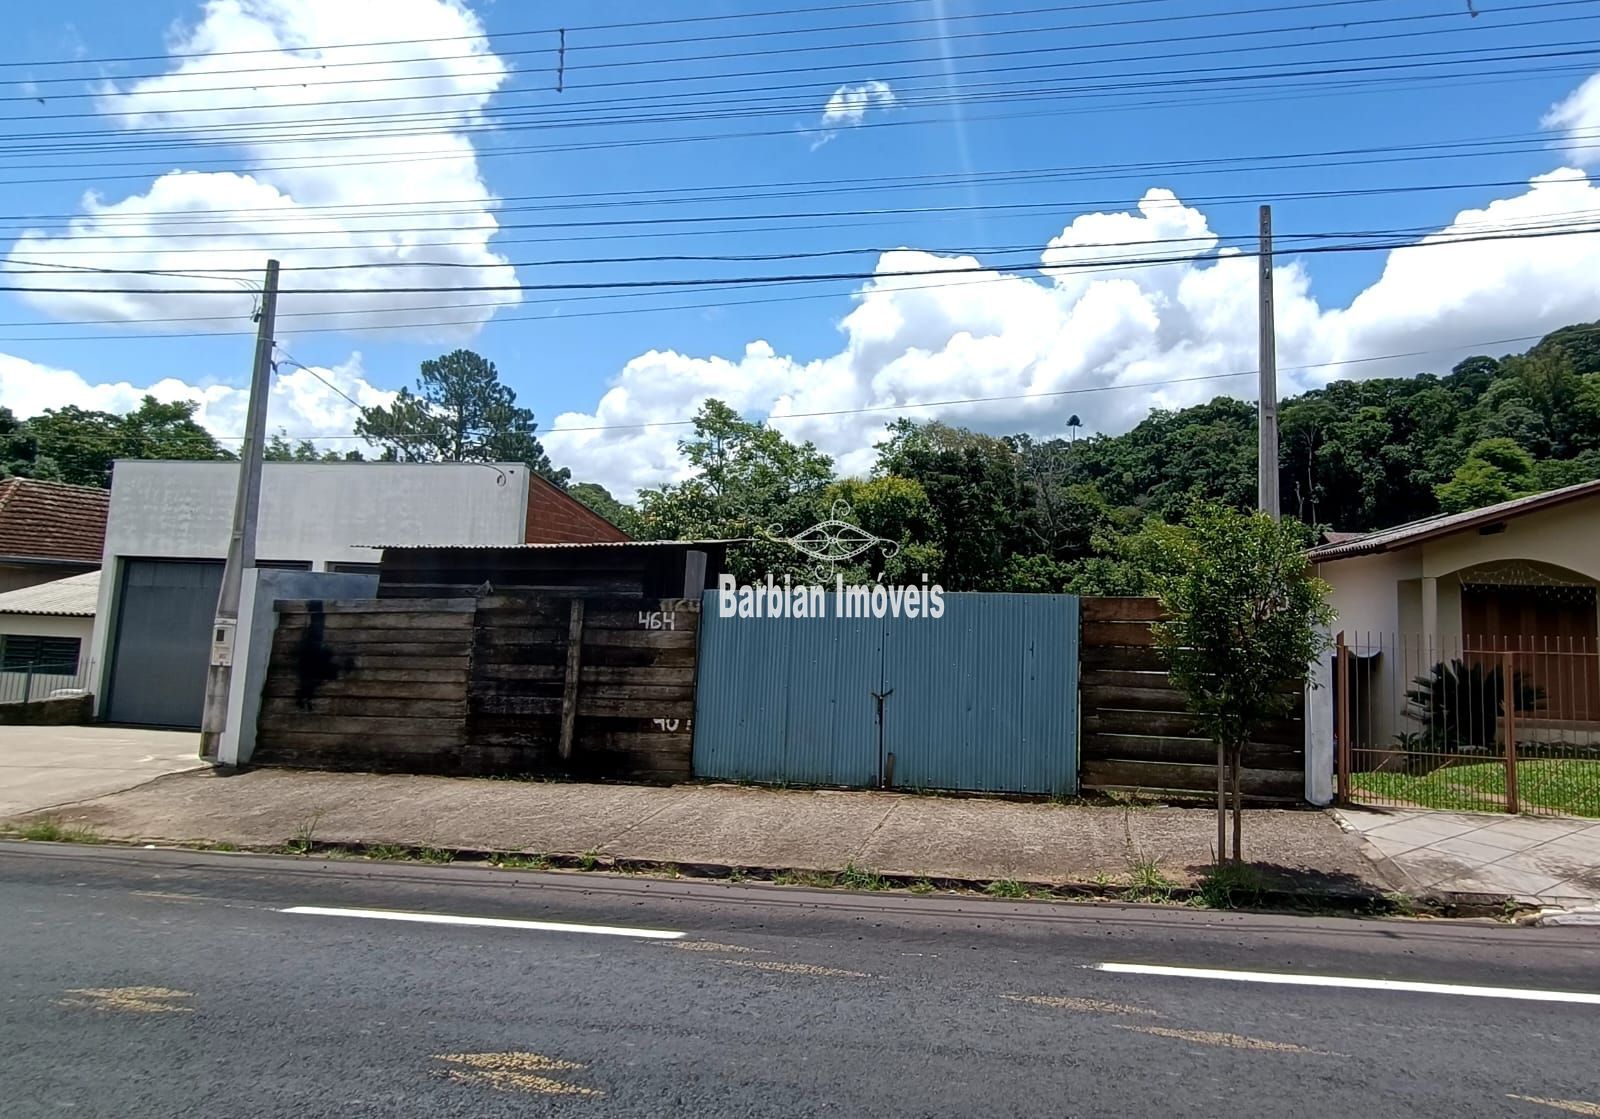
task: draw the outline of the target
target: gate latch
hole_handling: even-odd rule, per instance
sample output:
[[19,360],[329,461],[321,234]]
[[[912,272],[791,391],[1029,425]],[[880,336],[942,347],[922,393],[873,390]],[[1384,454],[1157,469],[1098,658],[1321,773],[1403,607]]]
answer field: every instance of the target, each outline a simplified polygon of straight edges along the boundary
[[875,701],[877,719],[881,727],[883,719],[884,702],[886,698],[892,694],[894,689],[891,688],[881,693],[877,692],[870,692]]

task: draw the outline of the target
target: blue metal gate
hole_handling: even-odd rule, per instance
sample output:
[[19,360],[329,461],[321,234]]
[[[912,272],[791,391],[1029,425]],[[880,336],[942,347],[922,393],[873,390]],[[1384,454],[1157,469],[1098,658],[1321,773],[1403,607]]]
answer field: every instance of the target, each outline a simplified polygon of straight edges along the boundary
[[715,592],[706,592],[701,623],[693,766],[699,777],[762,782],[1064,794],[1077,790],[1078,600],[1075,596],[967,593],[945,595],[943,618],[843,618],[831,616],[814,618],[719,618]]

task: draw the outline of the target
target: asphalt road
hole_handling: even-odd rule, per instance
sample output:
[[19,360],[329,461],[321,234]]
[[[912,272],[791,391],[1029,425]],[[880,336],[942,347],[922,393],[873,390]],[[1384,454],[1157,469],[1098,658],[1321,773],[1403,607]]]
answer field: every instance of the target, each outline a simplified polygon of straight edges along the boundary
[[[1362,1116],[1600,1116],[1600,930],[1533,930],[1478,924],[1239,916],[1160,908],[1019,903],[425,866],[0,843],[0,1115],[141,1117],[582,1116]],[[1246,972],[1269,981],[1100,969],[1105,964]],[[498,920],[502,927],[323,912],[332,909]],[[1301,986],[1286,979],[1333,976],[1364,981],[1356,986]],[[1550,1001],[1539,992],[1589,993],[1590,1001]],[[1490,985],[1502,993],[1476,998],[1453,988]],[[1446,989],[1396,989],[1384,983],[1446,984]]]

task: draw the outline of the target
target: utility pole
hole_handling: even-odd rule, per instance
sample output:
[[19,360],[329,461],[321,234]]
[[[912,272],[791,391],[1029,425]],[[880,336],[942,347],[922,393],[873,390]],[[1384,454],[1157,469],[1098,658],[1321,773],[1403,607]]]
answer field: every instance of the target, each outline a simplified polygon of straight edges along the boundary
[[1258,461],[1258,509],[1269,513],[1274,520],[1280,517],[1278,436],[1272,231],[1271,206],[1262,204],[1260,212],[1259,285],[1260,304],[1259,312]]
[[244,569],[255,568],[257,524],[268,398],[270,386],[279,272],[278,260],[268,260],[254,358],[231,535],[215,617],[202,720],[200,756],[213,761],[218,759],[220,742],[227,720],[234,650]]

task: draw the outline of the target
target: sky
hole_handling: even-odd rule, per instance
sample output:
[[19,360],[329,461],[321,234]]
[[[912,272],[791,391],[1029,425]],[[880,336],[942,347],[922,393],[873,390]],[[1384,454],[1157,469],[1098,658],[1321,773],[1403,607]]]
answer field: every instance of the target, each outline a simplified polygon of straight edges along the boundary
[[260,279],[268,256],[283,264],[269,429],[347,449],[358,405],[383,404],[430,358],[462,346],[484,354],[537,417],[551,459],[624,498],[685,476],[677,445],[701,401],[714,396],[832,454],[841,473],[866,473],[885,424],[902,415],[1003,432],[1126,431],[1151,410],[1256,393],[1259,205],[1272,205],[1279,391],[1285,396],[1341,378],[1444,372],[1466,354],[1518,352],[1546,331],[1600,314],[1600,0],[707,0],[696,5],[558,0],[60,0],[10,11],[0,61],[5,153],[0,168],[0,401],[20,417],[67,405],[127,411],[144,395],[197,401],[200,420],[230,448],[241,436]]

